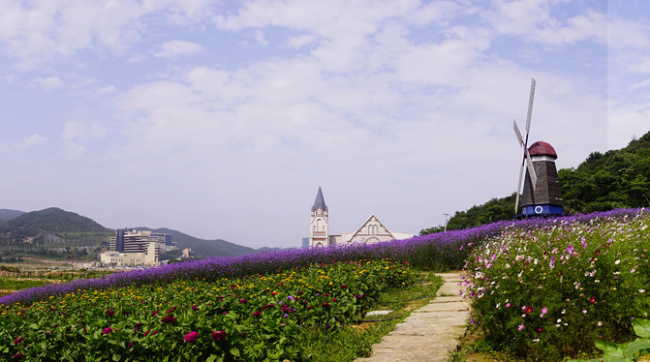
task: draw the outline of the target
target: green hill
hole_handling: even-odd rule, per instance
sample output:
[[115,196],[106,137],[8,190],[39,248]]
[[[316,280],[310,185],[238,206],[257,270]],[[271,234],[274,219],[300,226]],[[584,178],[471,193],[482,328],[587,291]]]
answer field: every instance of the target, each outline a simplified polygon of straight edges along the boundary
[[30,230],[46,231],[58,233],[77,232],[104,232],[109,230],[88,218],[72,212],[65,211],[59,208],[54,207],[38,211],[35,211],[23,214],[6,222],[4,226],[4,231],[21,230]]
[[26,213],[25,212],[16,210],[4,209],[0,209],[0,222],[10,220],[22,215]]
[[200,239],[175,230],[164,228],[153,229],[145,227],[138,227],[137,230],[150,230],[154,232],[166,233],[172,235],[172,240],[176,243],[179,250],[177,254],[185,248],[191,248],[196,258],[204,258],[212,256],[239,256],[243,255],[270,251],[275,249],[264,248],[262,249],[255,249],[235,244],[221,239],[209,240]]
[[0,244],[4,245],[47,244],[53,243],[58,244],[74,244],[97,245],[103,241],[107,240],[107,235],[112,232],[92,220],[74,213],[65,211],[58,208],[48,208],[48,209],[26,213],[11,219],[0,225]]
[[[603,154],[599,152],[592,152],[587,159],[576,168],[560,169],[558,173],[564,202],[565,213],[571,214],[578,213],[590,213],[596,211],[606,211],[618,208],[648,207],[650,203],[650,148],[650,131],[637,140],[633,140],[626,148],[618,150],[610,150]],[[501,220],[512,219],[515,215],[514,211],[515,193],[509,196],[501,198],[495,198],[482,205],[475,206],[465,211],[457,211],[448,221],[447,230],[456,230],[469,228]],[[421,230],[420,235],[428,234],[444,230],[444,225]]]

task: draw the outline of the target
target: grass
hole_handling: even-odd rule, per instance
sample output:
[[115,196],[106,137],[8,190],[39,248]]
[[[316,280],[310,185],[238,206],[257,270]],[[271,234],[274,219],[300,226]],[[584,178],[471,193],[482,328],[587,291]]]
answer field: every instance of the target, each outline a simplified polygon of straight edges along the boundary
[[303,346],[304,354],[313,362],[343,362],[352,361],[357,358],[370,356],[372,345],[379,342],[381,338],[393,330],[396,324],[400,323],[414,310],[426,304],[434,298],[436,292],[443,283],[442,278],[436,276],[434,272],[420,272],[420,280],[406,288],[392,291],[382,294],[378,305],[372,310],[393,310],[389,315],[370,317],[344,327],[335,333],[329,334],[323,334],[316,330],[310,331],[305,334],[305,342]]

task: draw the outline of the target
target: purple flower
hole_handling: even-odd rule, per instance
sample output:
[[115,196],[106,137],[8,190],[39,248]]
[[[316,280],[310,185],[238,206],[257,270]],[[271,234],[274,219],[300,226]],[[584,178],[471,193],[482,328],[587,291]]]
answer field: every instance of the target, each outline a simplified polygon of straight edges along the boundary
[[191,332],[185,335],[184,338],[185,342],[188,343],[194,343],[198,338],[198,333],[195,331],[191,331]]

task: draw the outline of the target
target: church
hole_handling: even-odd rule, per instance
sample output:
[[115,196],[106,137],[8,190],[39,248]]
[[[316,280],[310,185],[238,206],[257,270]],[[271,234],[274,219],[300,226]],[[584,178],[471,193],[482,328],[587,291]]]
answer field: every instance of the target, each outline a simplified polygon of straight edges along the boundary
[[349,245],[353,243],[373,243],[399,239],[406,239],[411,238],[415,235],[412,233],[389,231],[373,213],[356,231],[348,232],[338,235],[329,235],[328,208],[325,202],[320,186],[315,201],[311,209],[311,225],[309,241],[309,247],[322,247],[336,245]]

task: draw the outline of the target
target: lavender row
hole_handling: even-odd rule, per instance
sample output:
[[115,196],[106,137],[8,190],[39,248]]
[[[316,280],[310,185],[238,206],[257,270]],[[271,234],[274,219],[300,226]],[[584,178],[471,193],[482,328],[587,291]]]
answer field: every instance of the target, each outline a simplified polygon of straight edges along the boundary
[[79,280],[64,284],[54,284],[25,290],[0,298],[0,305],[19,303],[28,304],[51,296],[92,289],[99,290],[122,286],[158,283],[164,283],[177,279],[199,279],[209,281],[224,278],[234,278],[268,273],[315,264],[343,261],[366,260],[388,258],[392,260],[406,261],[416,268],[441,271],[462,269],[472,247],[492,237],[497,236],[506,228],[524,228],[529,229],[562,223],[567,227],[576,222],[587,222],[603,218],[622,217],[644,211],[637,209],[619,209],[613,211],[554,218],[536,218],[511,221],[502,221],[465,230],[457,230],[380,243],[296,250],[290,249],[284,251],[225,258],[215,257],[188,263],[176,263],[155,268],[118,273],[95,279]]

